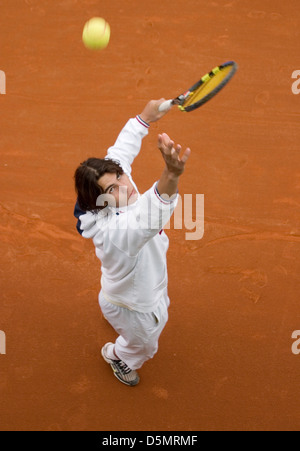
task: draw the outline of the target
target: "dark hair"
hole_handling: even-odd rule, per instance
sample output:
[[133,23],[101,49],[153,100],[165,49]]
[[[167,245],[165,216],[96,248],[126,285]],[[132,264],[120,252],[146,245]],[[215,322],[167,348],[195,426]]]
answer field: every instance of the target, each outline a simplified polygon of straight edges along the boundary
[[112,160],[108,159],[90,158],[82,163],[77,169],[74,176],[75,182],[75,189],[78,196],[78,204],[83,211],[97,211],[106,207],[100,207],[96,205],[97,199],[100,195],[104,193],[103,189],[99,186],[98,181],[105,173],[118,174],[122,175],[124,171],[118,163]]

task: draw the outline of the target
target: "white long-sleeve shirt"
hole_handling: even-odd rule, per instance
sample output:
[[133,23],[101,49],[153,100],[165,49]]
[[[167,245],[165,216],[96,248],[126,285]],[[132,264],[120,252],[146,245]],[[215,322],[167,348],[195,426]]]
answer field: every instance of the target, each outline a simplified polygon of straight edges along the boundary
[[[88,212],[76,215],[79,219],[78,228],[83,237],[93,239],[97,256],[101,262],[102,277],[101,282],[103,292],[107,300],[113,303],[139,312],[148,313],[155,310],[160,299],[167,287],[168,282],[166,256],[169,245],[169,239],[162,229],[168,222],[173,212],[177,202],[177,195],[170,201],[163,200],[156,189],[157,181],[151,188],[142,195],[138,194],[138,199],[134,204],[120,208],[107,207],[97,213]],[[138,192],[137,188],[131,177],[131,166],[135,158],[140,152],[142,140],[148,133],[148,126],[138,116],[134,119],[130,119],[122,130],[115,143],[108,151],[106,158],[112,159],[118,162]]]

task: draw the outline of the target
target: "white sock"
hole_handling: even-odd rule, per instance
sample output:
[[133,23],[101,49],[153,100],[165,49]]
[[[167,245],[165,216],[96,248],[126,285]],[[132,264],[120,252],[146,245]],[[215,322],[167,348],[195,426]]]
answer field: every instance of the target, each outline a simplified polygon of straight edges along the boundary
[[107,357],[110,359],[114,360],[118,360],[118,359],[114,352],[114,346],[113,344],[111,345],[107,348]]

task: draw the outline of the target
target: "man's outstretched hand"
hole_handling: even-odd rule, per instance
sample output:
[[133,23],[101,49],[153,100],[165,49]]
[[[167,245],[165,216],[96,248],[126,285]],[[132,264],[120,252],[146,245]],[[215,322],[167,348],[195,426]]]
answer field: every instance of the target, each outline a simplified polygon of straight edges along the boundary
[[161,134],[163,135],[158,135],[158,147],[161,152],[166,164],[167,170],[171,173],[176,176],[180,176],[184,171],[185,165],[191,153],[191,151],[188,147],[180,159],[180,153],[183,148],[179,144],[175,146],[174,141],[172,141],[166,133]]
[[179,144],[175,146],[174,142],[171,140],[167,134],[163,133],[162,135],[158,135],[158,147],[161,152],[164,159],[166,165],[164,169],[163,173],[157,185],[157,189],[162,197],[167,199],[176,194],[178,190],[178,185],[180,176],[184,173],[185,165],[191,153],[191,151],[188,147],[180,159],[181,146]]

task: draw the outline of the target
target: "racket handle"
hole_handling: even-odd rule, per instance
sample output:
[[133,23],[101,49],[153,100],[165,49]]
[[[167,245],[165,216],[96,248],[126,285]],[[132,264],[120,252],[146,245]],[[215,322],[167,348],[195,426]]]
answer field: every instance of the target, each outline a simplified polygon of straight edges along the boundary
[[158,107],[159,112],[165,112],[170,110],[173,104],[173,100],[168,100],[166,101],[161,104],[160,103],[159,109]]

